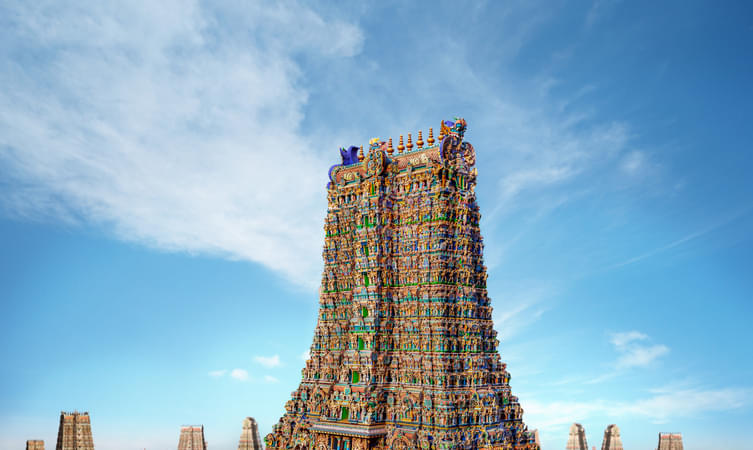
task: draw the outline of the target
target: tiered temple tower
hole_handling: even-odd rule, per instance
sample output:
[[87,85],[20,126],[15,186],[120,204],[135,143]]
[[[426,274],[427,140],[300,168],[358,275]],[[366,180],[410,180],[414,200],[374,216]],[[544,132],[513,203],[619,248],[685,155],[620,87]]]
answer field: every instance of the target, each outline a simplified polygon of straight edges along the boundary
[[42,440],[27,440],[26,443],[26,450],[44,450],[44,441]]
[[683,450],[682,434],[678,433],[659,433],[659,441],[657,449],[660,450]]
[[522,419],[523,410],[509,387],[510,376],[497,350],[499,342],[494,332],[479,223],[480,215],[474,191],[477,177],[474,147],[464,140],[466,120],[443,121],[438,141],[430,128],[426,143],[420,131],[414,145],[411,134],[394,149],[392,143],[373,139],[366,155],[356,147],[341,149],[342,163],[329,169],[328,212],[325,223],[324,269],[320,292],[320,311],[309,358],[302,372],[303,381],[285,406],[286,413],[265,440],[269,449],[518,449],[539,448]]
[[238,450],[263,450],[263,446],[262,446],[257,423],[253,417],[246,417],[243,422],[242,432],[239,443]]
[[601,450],[623,450],[623,446],[621,440],[619,427],[614,424],[610,424],[605,430]]
[[570,428],[568,440],[566,450],[588,450],[588,446],[586,438],[585,431],[582,425],[578,423],[574,423]]
[[61,412],[59,428],[57,439],[56,450],[94,450],[90,419],[88,412],[78,413],[80,412]]
[[182,426],[179,439],[178,450],[206,450],[207,446],[204,437],[204,429],[202,424],[198,426]]

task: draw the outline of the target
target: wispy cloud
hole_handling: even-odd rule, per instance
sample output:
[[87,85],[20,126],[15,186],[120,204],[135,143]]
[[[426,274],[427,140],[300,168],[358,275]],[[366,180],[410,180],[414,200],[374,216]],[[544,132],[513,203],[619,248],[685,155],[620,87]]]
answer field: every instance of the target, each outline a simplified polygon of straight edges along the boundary
[[661,357],[669,353],[670,349],[666,345],[646,343],[650,341],[650,337],[644,333],[633,330],[622,332],[612,333],[609,339],[618,355],[616,361],[610,364],[610,368],[608,371],[584,381],[585,384],[599,384],[625,374],[628,369],[646,367],[650,365]]
[[620,355],[616,364],[617,369],[625,369],[635,367],[645,367],[669,352],[669,348],[661,344],[644,344],[650,339],[646,334],[636,331],[613,333],[610,340]]
[[639,255],[609,266],[604,270],[609,270],[633,264],[675,248],[713,232],[746,214],[750,211],[751,207],[749,204],[744,207],[723,215],[717,220],[698,230],[688,234],[680,238],[665,245],[647,251]]
[[610,341],[615,347],[619,348],[623,348],[629,344],[636,341],[643,341],[648,339],[648,336],[646,334],[636,331],[629,331],[625,332],[612,333]]
[[[314,286],[319,271],[322,203],[329,159],[320,157],[299,130],[308,93],[300,83],[302,73],[294,57],[300,51],[321,59],[346,58],[360,52],[364,35],[357,26],[320,15],[303,4],[210,4],[194,2],[134,2],[127,5],[92,4],[85,8],[56,3],[10,2],[0,7],[6,25],[0,31],[0,83],[0,166],[6,183],[0,205],[9,213],[28,218],[51,218],[102,225],[120,238],[171,251],[201,252],[260,263],[300,285]],[[20,55],[35,54],[33,65]]]
[[625,155],[622,159],[620,166],[621,170],[626,173],[630,175],[636,175],[640,173],[646,166],[646,156],[643,152],[637,151],[632,151]]
[[513,104],[499,103],[490,107],[486,113],[493,122],[483,126],[501,126],[504,131],[496,143],[505,151],[494,155],[500,159],[493,162],[498,189],[493,208],[487,214],[487,223],[494,223],[523,207],[536,211],[549,211],[581,195],[584,187],[615,172],[612,163],[620,158],[630,147],[630,132],[626,123],[594,121],[590,112],[580,111],[557,112],[554,99],[539,100],[539,108],[525,109]]
[[281,366],[281,361],[279,355],[274,355],[272,356],[255,356],[254,359],[255,362],[267,368],[273,368]]
[[620,368],[639,367],[643,367],[648,365],[660,357],[668,353],[669,349],[667,346],[659,344],[658,345],[644,346],[636,346],[626,349],[618,360],[617,365]]
[[249,375],[247,371],[243,369],[235,368],[237,369],[233,369],[230,373],[230,376],[235,379],[241,381],[248,381],[249,379]]
[[545,301],[552,295],[551,289],[541,284],[534,286],[523,285],[519,286],[513,286],[494,293],[500,296],[496,300],[493,315],[494,327],[498,332],[501,340],[508,339],[518,334],[521,330],[539,320],[550,307]]
[[611,415],[624,415],[631,414],[646,417],[656,423],[663,423],[668,420],[680,417],[699,416],[713,412],[732,410],[740,408],[750,404],[753,395],[753,391],[749,388],[731,388],[717,389],[687,388],[678,390],[664,388],[654,390],[654,396],[638,400],[633,404],[628,403],[622,404],[612,410]]
[[696,386],[679,389],[654,390],[647,396],[637,398],[628,402],[603,398],[599,398],[588,401],[567,401],[541,402],[526,396],[525,409],[525,421],[534,425],[541,430],[545,442],[551,439],[548,435],[557,435],[573,422],[586,422],[594,420],[604,421],[605,417],[614,423],[634,418],[645,418],[654,423],[663,423],[670,419],[675,420],[688,417],[702,418],[717,412],[737,409],[750,405],[753,398],[753,391],[748,388],[728,388],[718,389]]
[[307,349],[301,355],[300,354],[301,360],[306,361],[310,358],[310,351],[311,350]]
[[270,375],[265,375],[264,377],[264,381],[268,383],[276,383],[280,381],[276,378]]
[[224,369],[220,370],[216,370],[208,372],[208,375],[213,378],[221,378],[227,375],[231,378],[241,381],[250,381],[251,379],[247,370],[239,368],[234,368],[236,369],[228,370]]

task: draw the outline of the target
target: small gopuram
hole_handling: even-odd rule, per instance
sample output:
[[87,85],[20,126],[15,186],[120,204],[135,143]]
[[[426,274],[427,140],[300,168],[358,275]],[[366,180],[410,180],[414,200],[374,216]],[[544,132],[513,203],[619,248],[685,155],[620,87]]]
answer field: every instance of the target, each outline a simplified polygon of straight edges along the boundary
[[26,443],[26,450],[44,450],[44,441],[42,440],[27,440]]
[[313,340],[299,386],[285,406],[286,413],[265,440],[268,449],[335,450],[400,449],[538,449],[522,418],[523,410],[510,389],[510,376],[497,350],[499,342],[493,324],[479,223],[480,215],[474,191],[477,177],[474,147],[463,139],[467,124],[463,118],[442,122],[437,140],[430,127],[426,142],[420,130],[414,143],[411,133],[394,148],[391,140],[372,139],[366,153],[356,146],[341,150],[342,163],[329,169],[328,210],[325,222],[324,268],[320,290],[320,310]]
[[202,424],[197,426],[182,426],[181,428],[178,446],[178,450],[206,450],[207,448],[206,442],[204,436],[204,428]]
[[57,439],[56,450],[94,450],[90,419],[88,412],[79,413],[80,412],[61,412],[60,421]]
[[584,427],[579,423],[575,423],[570,427],[568,440],[566,450],[588,450],[588,446],[585,433]]
[[683,446],[682,437],[681,433],[659,433],[659,440],[657,450],[683,450]]
[[614,424],[610,424],[605,430],[601,450],[624,450],[621,440],[619,427]]
[[238,450],[263,450],[263,446],[262,446],[257,423],[253,417],[246,417],[243,422],[242,431],[239,442]]

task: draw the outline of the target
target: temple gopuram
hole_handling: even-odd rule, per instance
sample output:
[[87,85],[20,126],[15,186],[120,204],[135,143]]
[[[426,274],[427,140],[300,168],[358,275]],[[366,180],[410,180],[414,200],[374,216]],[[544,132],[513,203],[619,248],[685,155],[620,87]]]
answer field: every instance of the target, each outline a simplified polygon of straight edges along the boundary
[[442,121],[438,140],[430,127],[426,143],[420,130],[414,146],[412,135],[400,136],[396,151],[390,138],[387,142],[372,138],[367,153],[355,146],[340,151],[343,162],[329,169],[328,212],[325,223],[324,269],[320,291],[320,309],[315,334],[300,385],[285,406],[286,412],[265,440],[268,449],[335,450],[398,449],[539,449],[522,419],[523,409],[509,387],[510,375],[497,350],[499,342],[494,331],[479,223],[480,215],[474,192],[477,175],[474,146],[464,140],[466,120]]
[[61,411],[60,416],[59,428],[57,438],[56,450],[94,450],[90,418],[88,412],[80,413],[76,411],[72,412],[65,412]]

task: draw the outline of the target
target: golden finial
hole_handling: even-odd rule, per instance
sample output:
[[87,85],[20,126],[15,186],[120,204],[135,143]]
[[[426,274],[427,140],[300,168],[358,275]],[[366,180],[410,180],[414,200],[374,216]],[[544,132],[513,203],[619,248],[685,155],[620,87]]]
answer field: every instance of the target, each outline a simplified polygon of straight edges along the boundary
[[408,152],[412,151],[413,146],[411,133],[408,133],[408,141],[406,146],[408,151]]
[[397,149],[398,149],[399,153],[403,153],[403,152],[405,148],[403,140],[403,135],[400,135],[399,142]]
[[424,143],[423,139],[422,138],[422,132],[423,131],[419,130],[418,135],[418,139],[416,142],[416,144],[419,149],[423,147]]
[[388,147],[387,151],[388,155],[392,155],[394,151],[393,146],[392,138],[390,137],[388,141]]
[[445,129],[443,121],[440,126],[440,131],[439,138],[440,142],[445,136],[444,129],[444,127]]
[[429,132],[429,136],[427,140],[428,145],[431,146],[434,144],[435,140],[433,136],[433,128],[430,127]]
[[359,162],[363,161],[364,159],[363,146],[360,146],[358,157]]

